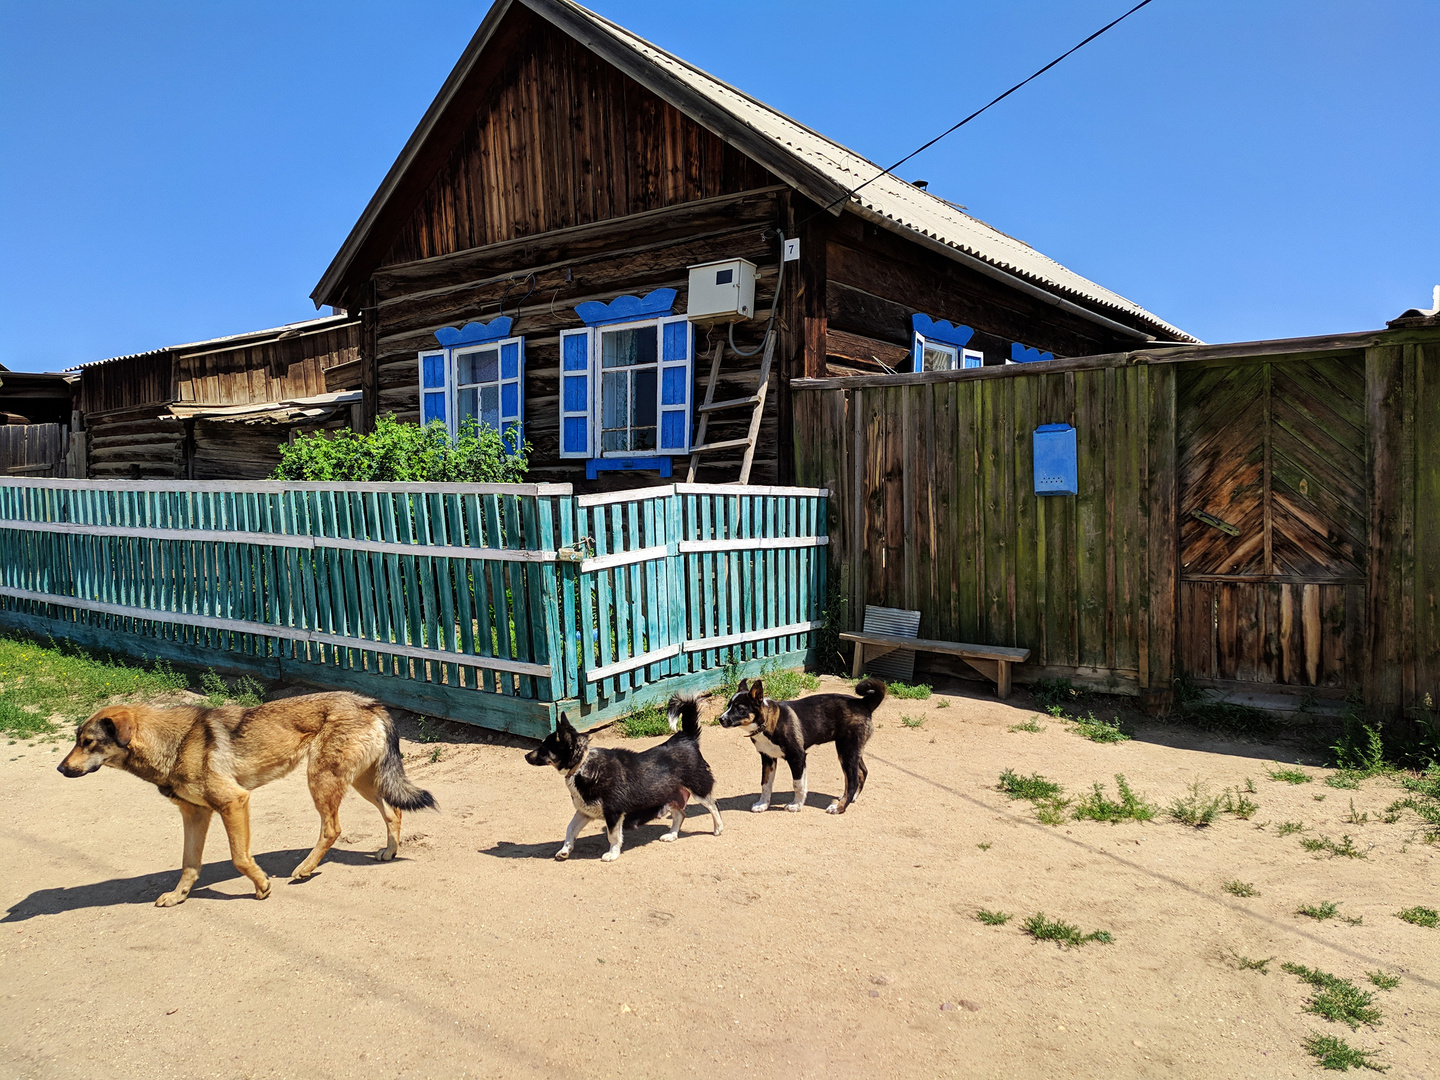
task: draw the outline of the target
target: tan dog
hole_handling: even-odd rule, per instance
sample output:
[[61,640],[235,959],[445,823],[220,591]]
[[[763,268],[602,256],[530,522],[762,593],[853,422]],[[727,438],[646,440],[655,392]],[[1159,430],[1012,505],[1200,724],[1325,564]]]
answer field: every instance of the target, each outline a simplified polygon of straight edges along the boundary
[[258,900],[270,892],[269,879],[250,855],[249,797],[252,790],[289,773],[308,752],[308,782],[321,822],[320,840],[294,872],[293,879],[308,878],[340,835],[338,811],[347,788],[351,786],[379,809],[387,829],[387,846],[375,855],[381,862],[393,859],[398,849],[401,811],[435,807],[433,796],[406,779],[396,729],[388,711],[377,702],[351,693],[335,692],[294,697],[249,708],[237,706],[160,708],[124,705],[104,707],[78,727],[75,746],[57,768],[66,777],[80,777],[107,765],[133,774],[153,784],[180,809],[184,825],[183,869],[177,889],[159,896],[155,904],[166,908],[184,902],[200,873],[205,840],[212,814],[218,812],[225,826],[234,865],[254,883]]

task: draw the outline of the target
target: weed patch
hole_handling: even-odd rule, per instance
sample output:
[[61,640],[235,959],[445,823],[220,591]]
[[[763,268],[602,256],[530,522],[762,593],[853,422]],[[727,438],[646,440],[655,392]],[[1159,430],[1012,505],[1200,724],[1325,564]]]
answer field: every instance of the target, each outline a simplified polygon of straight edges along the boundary
[[1296,909],[1295,914],[1312,918],[1318,921],[1323,921],[1335,917],[1338,912],[1338,905],[1333,902],[1327,901],[1317,905],[1303,905]]
[[1289,821],[1286,821],[1277,826],[1277,834],[1282,837],[1298,833],[1304,832],[1306,827],[1302,823]]
[[1291,768],[1282,769],[1278,768],[1266,771],[1271,781],[1284,782],[1296,785],[1312,782],[1312,777],[1300,770]]
[[1346,819],[1347,822],[1356,825],[1362,825],[1367,823],[1369,819],[1368,813],[1357,812],[1353,799],[1350,800],[1350,807],[1349,814]]
[[1372,972],[1367,972],[1367,976],[1373,985],[1382,990],[1391,990],[1398,986],[1401,981],[1399,976],[1377,970]]
[[1119,726],[1118,717],[1109,722],[1097,719],[1091,711],[1085,718],[1075,718],[1075,732],[1091,741],[1099,743],[1116,743],[1130,740],[1130,736],[1124,733]]
[[1224,793],[1221,809],[1225,812],[1243,820],[1249,820],[1258,808],[1258,804],[1242,793],[1234,792],[1227,788]]
[[619,723],[620,729],[626,737],[634,738],[651,737],[670,734],[666,708],[658,703],[652,703],[625,716]]
[[1254,897],[1260,895],[1259,890],[1252,884],[1240,881],[1236,879],[1225,883],[1222,887],[1225,892],[1238,897]]
[[1132,791],[1122,774],[1115,774],[1118,792],[1118,800],[1109,799],[1100,783],[1096,782],[1091,793],[1081,798],[1074,811],[1075,819],[1114,823],[1125,821],[1150,821],[1155,817],[1156,808]]
[[1274,957],[1259,959],[1254,959],[1242,956],[1232,951],[1233,956],[1240,970],[1255,970],[1264,975],[1268,975],[1267,964],[1273,961]]
[[1303,1041],[1304,1049],[1316,1059],[1316,1064],[1327,1070],[1338,1071],[1362,1068],[1384,1072],[1389,1067],[1377,1064],[1370,1060],[1377,1052],[1357,1049],[1337,1037],[1313,1033]]
[[1107,944],[1114,942],[1113,936],[1108,931],[1098,930],[1083,935],[1077,926],[1056,920],[1047,920],[1043,913],[1037,913],[1025,921],[1022,929],[1038,941],[1053,941],[1064,947],[1076,947],[1092,942]]
[[1337,842],[1325,836],[1301,839],[1301,844],[1304,849],[1314,854],[1316,858],[1341,856],[1349,858],[1367,858],[1367,853],[1356,848],[1352,838],[1347,834],[1342,834],[1341,842]]
[[264,687],[251,677],[242,675],[231,684],[208,668],[200,677],[201,690],[205,695],[205,704],[212,708],[228,704],[233,704],[245,707],[254,707],[262,702]]
[[1059,714],[1052,713],[1052,715],[1064,715],[1064,709],[1078,701],[1081,693],[1066,679],[1040,679],[1031,685],[1031,691],[1037,702],[1045,709],[1058,708],[1062,710]]
[[1433,909],[1420,906],[1405,909],[1397,913],[1397,917],[1410,924],[1427,928],[1435,928],[1440,922],[1440,913]]
[[923,714],[919,716],[902,715],[900,719],[902,726],[913,729],[917,729],[923,726],[926,717]]
[[928,700],[932,695],[933,687],[927,684],[908,684],[900,682],[892,682],[887,685],[888,694],[893,697],[908,700]]
[[1038,773],[1027,777],[1018,775],[1010,768],[1000,774],[999,789],[1014,799],[1040,800],[1058,795],[1062,789],[1060,785],[1045,778]]
[[1035,809],[1037,820],[1046,825],[1057,826],[1064,824],[1069,818],[1069,808],[1073,800],[1064,797],[1057,796],[1046,799],[1035,801]]
[[1011,732],[1041,733],[1046,730],[1046,726],[1038,722],[1039,717],[1032,717],[1023,723],[1012,725],[1007,729]]
[[1193,781],[1189,787],[1188,794],[1174,800],[1167,811],[1173,819],[1185,825],[1197,828],[1209,826],[1222,809],[1223,800],[1222,796],[1211,796],[1200,781]]
[[944,709],[950,707],[951,703],[948,699],[940,699],[936,701],[935,706],[938,709]]
[[1011,914],[997,911],[990,911],[985,909],[981,909],[976,912],[975,918],[979,921],[986,925],[997,926],[1004,925],[1013,917]]
[[1362,990],[1353,982],[1315,969],[1292,963],[1284,963],[1282,970],[1299,978],[1316,990],[1305,1010],[1333,1022],[1346,1023],[1353,1031],[1362,1023],[1373,1026],[1381,1022],[1381,1011],[1373,1006],[1373,994]]
[[1335,772],[1325,778],[1325,784],[1332,788],[1346,790],[1359,789],[1359,782],[1364,776],[1352,770],[1343,769]]

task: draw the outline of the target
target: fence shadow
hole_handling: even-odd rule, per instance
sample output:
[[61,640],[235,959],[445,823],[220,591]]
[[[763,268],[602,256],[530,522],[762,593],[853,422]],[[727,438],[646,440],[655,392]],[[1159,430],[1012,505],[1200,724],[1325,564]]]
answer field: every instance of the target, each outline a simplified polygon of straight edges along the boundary
[[[69,888],[64,887],[36,890],[10,907],[0,923],[22,922],[37,917],[99,907],[153,904],[157,897],[175,887],[180,871],[176,868],[124,878],[116,878]],[[204,863],[200,876],[187,901],[253,899],[253,891],[232,894],[214,891],[209,886],[242,876],[228,859]],[[257,854],[255,858],[265,872],[273,878],[272,887],[283,884],[310,849],[298,848]],[[365,851],[332,849],[315,873],[321,877],[330,862],[351,865],[375,863],[372,855]]]

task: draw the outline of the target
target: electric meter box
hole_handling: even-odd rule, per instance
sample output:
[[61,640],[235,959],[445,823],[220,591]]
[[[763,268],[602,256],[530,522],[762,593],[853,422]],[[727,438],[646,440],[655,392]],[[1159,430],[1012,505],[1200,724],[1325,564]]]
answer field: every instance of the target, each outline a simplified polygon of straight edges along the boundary
[[755,283],[756,265],[747,260],[738,258],[707,263],[689,267],[689,289],[686,315],[690,320],[748,320],[755,316]]

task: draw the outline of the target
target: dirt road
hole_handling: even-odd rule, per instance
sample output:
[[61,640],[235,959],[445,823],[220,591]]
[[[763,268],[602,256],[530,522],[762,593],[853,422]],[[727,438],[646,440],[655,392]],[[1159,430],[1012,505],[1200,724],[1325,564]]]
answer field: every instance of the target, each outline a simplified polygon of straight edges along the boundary
[[[702,734],[728,827],[718,839],[695,806],[679,843],[659,844],[660,824],[630,834],[619,862],[601,863],[601,835],[588,829],[568,864],[552,861],[572,809],[558,775],[526,765],[517,744],[405,742],[410,775],[437,795],[442,813],[406,815],[400,860],[378,865],[368,855],[384,838],[379,815],[352,794],[343,810],[344,840],[305,884],[283,881],[313,843],[318,823],[300,774],[259,791],[252,801],[257,858],[279,881],[263,903],[231,866],[219,825],[210,834],[205,872],[187,904],[167,911],[150,904],[177,879],[180,817],[149,785],[109,769],[77,781],[61,778],[51,746],[14,744],[0,761],[0,972],[0,1078],[474,1077],[1266,1077],[1319,1074],[1301,1041],[1315,1031],[1376,1051],[1392,1077],[1440,1077],[1440,932],[1403,923],[1393,913],[1414,904],[1440,908],[1440,863],[1410,823],[1379,820],[1397,791],[1383,779],[1343,792],[1316,782],[1293,786],[1266,779],[1271,748],[1221,743],[1157,726],[1122,744],[1093,744],[1052,720],[1040,734],[1008,731],[1032,711],[960,694],[882,706],[864,798],[842,818],[823,813],[841,781],[832,749],[813,751],[809,808],[788,814],[784,766],[774,809],[750,813],[760,769],[748,741],[713,726]],[[1217,790],[1254,778],[1259,812],[1194,830],[1161,818],[1151,824],[1038,823],[1029,802],[1008,800],[995,783],[1005,767],[1058,779],[1074,795],[1118,772],[1162,807],[1198,778]],[[1372,989],[1384,1020],[1356,1032],[1304,1012],[1312,989],[1279,968],[1286,960],[1323,969]],[[1071,950],[1029,939],[1019,924],[1036,911],[1115,938]],[[1313,858],[1297,839],[1347,833],[1367,858]],[[1337,902],[1340,916],[1320,922],[1294,914],[1300,904]],[[1015,914],[1006,926],[984,926],[973,917],[981,907]],[[1260,895],[1242,900],[1221,890],[1231,878],[1253,883]],[[1366,971],[1399,973],[1395,990],[1373,991]],[[1273,959],[1266,972],[1238,969],[1234,955]],[[1278,836],[1283,821],[1302,822],[1306,833]]]

